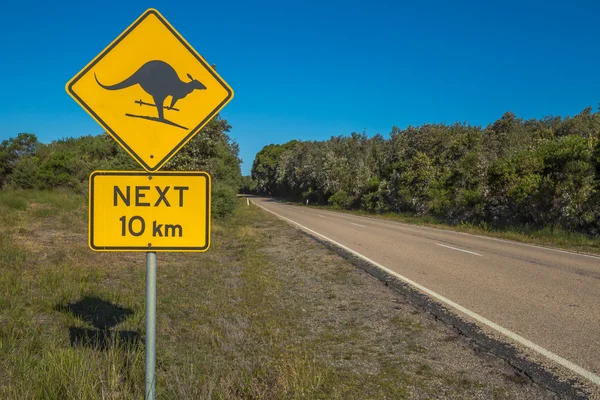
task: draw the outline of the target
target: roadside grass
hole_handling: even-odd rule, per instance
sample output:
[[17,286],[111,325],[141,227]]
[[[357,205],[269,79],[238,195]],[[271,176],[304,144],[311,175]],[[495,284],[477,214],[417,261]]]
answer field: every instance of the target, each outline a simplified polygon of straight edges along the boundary
[[[157,394],[159,399],[354,399],[455,398],[540,398],[545,392],[530,383],[514,383],[510,375],[479,358],[474,351],[458,343],[457,333],[411,306],[407,300],[329,250],[274,217],[241,201],[232,218],[213,221],[212,246],[207,253],[159,253],[157,277]],[[0,206],[5,213],[0,220],[0,399],[139,399],[144,397],[145,266],[143,253],[95,253],[87,248],[86,198],[59,192],[0,192]]]
[[[309,205],[307,207],[367,217],[394,221],[408,224],[461,232],[538,245],[557,248],[579,252],[600,255],[600,236],[591,237],[577,232],[570,232],[560,228],[546,227],[542,229],[525,226],[518,226],[496,227],[486,223],[476,224],[462,221],[456,224],[451,224],[433,216],[418,216],[402,213],[372,213],[362,210],[347,210],[325,205]],[[306,207],[304,203],[282,200],[281,203]]]
[[41,204],[52,207],[57,210],[68,211],[80,208],[85,199],[82,195],[66,190],[45,191],[35,190],[2,190],[0,193],[0,205],[5,205],[20,210],[25,210],[27,205],[36,204]]

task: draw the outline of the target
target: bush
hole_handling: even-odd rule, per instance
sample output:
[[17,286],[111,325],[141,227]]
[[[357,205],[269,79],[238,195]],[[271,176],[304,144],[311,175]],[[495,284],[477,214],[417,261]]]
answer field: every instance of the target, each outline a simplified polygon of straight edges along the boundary
[[39,187],[39,173],[40,165],[38,157],[29,156],[25,156],[16,161],[12,173],[7,177],[6,184],[7,186],[12,188],[31,189]]
[[329,204],[335,208],[346,209],[350,208],[352,204],[354,199],[349,195],[342,189],[341,189],[335,193],[331,196],[330,196],[328,200]]
[[216,217],[221,218],[231,214],[235,209],[237,205],[237,191],[234,187],[217,182],[212,186],[212,200],[211,211],[213,216]]
[[[20,134],[15,138],[0,142],[0,188],[8,187],[16,189],[57,189],[61,188],[80,193],[86,193],[90,173],[95,170],[141,170],[140,166],[107,134],[57,140],[49,144],[40,144],[34,134]],[[225,120],[217,116],[174,157],[169,161],[163,170],[194,171],[207,171],[215,181],[213,210],[215,216],[223,216],[232,212],[236,205],[235,197],[240,185],[241,178],[239,152],[237,145],[227,134],[230,128]]]
[[252,194],[257,192],[257,182],[253,180],[251,176],[242,176],[239,192],[239,193],[246,194]]
[[600,229],[600,112],[593,113],[590,107],[573,117],[546,117],[541,119],[523,120],[510,111],[486,127],[472,126],[463,123],[410,126],[404,129],[393,127],[388,139],[378,134],[369,138],[363,133],[333,137],[324,141],[290,142],[285,144],[265,146],[257,155],[252,166],[252,176],[258,183],[258,190],[272,195],[328,203],[333,207],[347,209],[359,207],[370,212],[406,212],[425,217],[431,216],[453,222],[487,223],[491,226],[531,226],[537,228],[547,226],[597,235]]

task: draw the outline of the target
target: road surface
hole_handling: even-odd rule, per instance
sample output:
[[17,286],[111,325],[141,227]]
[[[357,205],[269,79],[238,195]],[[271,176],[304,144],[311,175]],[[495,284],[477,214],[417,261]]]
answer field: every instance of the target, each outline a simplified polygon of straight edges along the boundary
[[499,333],[509,341],[516,342],[546,359],[550,359],[589,381],[600,386],[600,257],[574,253],[449,231],[435,229],[297,206],[284,205],[271,199],[255,197],[252,201],[259,206],[291,222],[344,246],[387,269],[435,299],[452,308],[466,319]]

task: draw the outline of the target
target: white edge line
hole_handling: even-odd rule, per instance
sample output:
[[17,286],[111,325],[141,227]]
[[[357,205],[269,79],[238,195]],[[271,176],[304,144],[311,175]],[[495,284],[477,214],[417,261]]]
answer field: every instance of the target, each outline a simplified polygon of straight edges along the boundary
[[583,377],[600,386],[600,376],[597,375],[548,350],[513,332],[464,307],[441,295],[380,264],[357,252],[339,243],[292,220],[282,216],[252,201],[256,205],[262,209],[304,230],[322,238],[369,263],[405,282],[434,298],[450,306],[513,340],[530,349],[540,354]]
[[483,256],[481,254],[473,252],[466,250],[453,247],[441,244],[436,243],[437,246],[439,246],[455,250],[471,254],[479,256]]
[[350,224],[361,227],[366,227],[366,226],[359,224],[350,222]]
[[[600,259],[600,256],[572,251],[564,250],[552,247],[547,247],[536,245],[505,239],[498,238],[470,233],[457,231],[449,229],[441,229],[428,226],[407,223],[381,218],[375,218],[367,216],[359,215],[328,210],[321,210],[329,213],[352,217],[361,218],[379,222],[396,224],[411,227],[421,228],[431,230],[448,233],[470,236],[485,239],[492,240],[523,246],[558,252],[572,255],[598,259]],[[299,207],[294,205],[288,207]]]

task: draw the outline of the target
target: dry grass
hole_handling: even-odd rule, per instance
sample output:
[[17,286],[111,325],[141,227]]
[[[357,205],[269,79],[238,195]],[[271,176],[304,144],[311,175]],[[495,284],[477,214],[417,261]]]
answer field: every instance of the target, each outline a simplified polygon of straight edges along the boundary
[[[546,392],[528,383],[514,383],[509,373],[477,357],[473,351],[460,344],[455,333],[410,305],[404,298],[307,237],[256,208],[241,206],[229,220],[215,221],[211,249],[203,254],[158,254],[158,290],[157,391],[159,399],[370,399],[425,398],[539,398]],[[144,359],[144,254],[95,253],[86,248],[86,199],[63,193],[1,192],[0,199],[0,399],[143,399]]]

